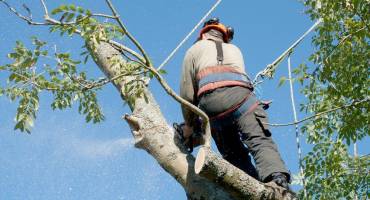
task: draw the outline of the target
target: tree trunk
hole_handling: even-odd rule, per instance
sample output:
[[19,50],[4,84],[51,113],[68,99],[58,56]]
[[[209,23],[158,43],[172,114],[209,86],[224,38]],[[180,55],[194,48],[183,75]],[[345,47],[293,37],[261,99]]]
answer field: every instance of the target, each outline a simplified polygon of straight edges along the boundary
[[[162,167],[182,185],[189,199],[199,200],[204,199],[214,200],[243,199],[277,199],[282,196],[282,190],[275,187],[267,186],[255,180],[232,165],[212,154],[206,158],[206,163],[210,163],[208,159],[216,161],[213,171],[217,172],[219,167],[224,168],[228,174],[232,174],[238,181],[230,183],[224,182],[219,182],[220,178],[214,178],[206,172],[205,178],[196,174],[194,170],[195,159],[192,155],[187,153],[179,143],[174,135],[174,130],[168,125],[161,112],[158,105],[148,89],[144,87],[144,92],[148,98],[147,101],[142,97],[136,98],[134,102],[128,102],[132,111],[132,115],[125,115],[124,117],[130,126],[135,140],[135,147],[143,149],[153,156]],[[109,44],[102,42],[95,45],[91,53],[95,61],[108,78],[113,78],[116,74],[116,66],[111,64],[113,59],[119,59],[124,63],[124,61],[120,53]],[[134,78],[127,75],[122,81],[113,83],[123,97],[130,95],[122,93],[124,84]],[[236,189],[229,185],[240,185]],[[240,176],[239,181],[237,176]]]

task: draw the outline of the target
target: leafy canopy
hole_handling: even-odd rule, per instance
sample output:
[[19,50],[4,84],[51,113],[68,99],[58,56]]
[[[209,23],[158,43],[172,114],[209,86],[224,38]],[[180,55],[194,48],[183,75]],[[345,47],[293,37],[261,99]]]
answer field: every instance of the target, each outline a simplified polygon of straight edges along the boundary
[[323,23],[318,28],[312,42],[316,47],[316,51],[309,57],[313,67],[302,65],[294,71],[304,86],[302,93],[308,98],[308,104],[302,105],[301,109],[309,113],[319,113],[334,108],[343,107],[334,112],[330,112],[316,118],[302,127],[302,131],[306,134],[308,142],[314,145],[312,151],[305,157],[303,162],[305,170],[304,174],[307,184],[308,199],[335,199],[344,198],[353,199],[356,195],[360,198],[369,198],[369,187],[370,179],[369,172],[370,160],[369,155],[352,156],[348,148],[357,141],[369,136],[369,92],[370,84],[369,80],[370,48],[369,40],[370,32],[370,4],[368,0],[347,0],[343,1],[321,0],[303,0],[304,4],[307,8],[307,12],[313,20],[323,19]]
[[[120,81],[123,76],[136,76],[136,78],[125,84],[123,93],[131,95],[126,96],[124,100],[133,102],[135,98],[144,95],[143,90],[145,84],[142,77],[152,78],[153,74],[146,69],[142,67],[142,63],[136,61],[125,54],[128,61],[124,62],[121,60],[111,60],[112,66],[116,72],[115,80],[111,80],[102,77],[98,79],[88,78],[85,71],[81,70],[80,65],[86,64],[93,51],[96,51],[95,46],[101,42],[108,42],[112,40],[123,40],[125,33],[117,24],[106,22],[100,22],[96,17],[105,17],[93,13],[89,10],[71,4],[69,5],[62,5],[54,9],[51,13],[52,17],[60,19],[55,23],[50,23],[50,32],[59,32],[61,36],[71,37],[75,34],[80,35],[86,44],[82,47],[81,52],[77,59],[73,59],[71,53],[65,53],[57,52],[56,47],[52,48],[46,42],[42,41],[36,37],[32,37],[32,47],[26,47],[21,41],[17,41],[15,48],[7,56],[13,62],[0,67],[0,71],[7,74],[8,78],[5,87],[0,87],[0,96],[5,95],[12,101],[16,101],[18,104],[15,120],[15,130],[30,132],[37,115],[36,114],[39,107],[39,98],[41,92],[49,92],[53,97],[53,101],[50,108],[62,110],[67,108],[71,108],[74,103],[78,102],[78,111],[85,116],[87,122],[97,123],[105,119],[97,99],[97,91],[111,81]],[[158,73],[166,73],[163,70]]]

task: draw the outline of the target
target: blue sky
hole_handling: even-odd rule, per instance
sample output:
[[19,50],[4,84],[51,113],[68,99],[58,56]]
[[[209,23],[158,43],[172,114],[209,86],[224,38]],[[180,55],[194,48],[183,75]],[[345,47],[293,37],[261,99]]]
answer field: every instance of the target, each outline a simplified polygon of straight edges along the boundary
[[[4,97],[0,97],[0,199],[13,200],[28,199],[32,200],[61,199],[100,199],[115,200],[138,199],[186,199],[184,192],[180,185],[158,165],[156,161],[144,151],[134,148],[131,133],[127,124],[120,117],[130,110],[124,105],[115,89],[110,85],[99,92],[99,100],[106,117],[105,121],[96,125],[85,123],[84,117],[78,114],[77,107],[63,111],[52,111],[50,107],[51,97],[43,93],[37,119],[31,135],[13,131],[16,105]],[[300,2],[291,0],[270,1],[264,0],[256,1],[233,0],[235,1],[223,1],[212,15],[220,17],[223,22],[234,27],[235,31],[234,44],[238,45],[244,54],[246,69],[252,77],[278,56],[294,41],[314,23],[304,13],[304,8]],[[131,33],[137,38],[149,54],[155,65],[159,65],[183,37],[189,32],[215,1],[207,0],[198,1],[194,0],[148,1],[150,0],[122,1],[113,1]],[[9,61],[6,56],[14,46],[17,39],[29,44],[32,34],[49,42],[50,46],[56,45],[59,51],[66,51],[74,54],[74,58],[78,58],[83,43],[78,37],[68,38],[51,33],[44,27],[31,27],[11,14],[4,6],[0,4],[0,65],[5,64]],[[287,76],[287,67],[285,61],[278,70],[275,79],[266,81],[259,88],[260,96],[264,99],[270,99],[274,102],[269,110],[270,122],[277,123],[293,121],[288,85],[277,88],[279,76]],[[294,174],[298,172],[298,163],[294,127],[272,128],[273,136],[288,167]],[[169,123],[183,121],[179,105],[164,93],[158,84],[154,80],[150,86],[163,112]],[[198,34],[194,34],[165,67],[168,73],[164,79],[178,92],[181,63],[186,49],[190,47]],[[53,1],[49,0],[47,4],[50,9],[60,4],[74,2],[95,12],[110,13],[104,1]],[[310,43],[311,34],[296,50],[292,58],[293,67],[305,62],[313,49]],[[9,0],[11,4],[20,9],[23,2],[33,11],[34,19],[41,19],[42,15],[40,1],[30,0],[19,1]],[[103,76],[94,63],[90,62],[82,69],[87,69],[92,77]],[[359,145],[360,154],[367,153],[364,147],[369,144],[368,140]],[[304,97],[296,94],[297,106],[304,101]],[[5,76],[0,74],[0,84],[5,84]],[[307,145],[303,145],[305,153],[310,149]],[[295,92],[299,92],[299,86],[295,84]],[[299,118],[305,117],[305,113],[299,113]]]

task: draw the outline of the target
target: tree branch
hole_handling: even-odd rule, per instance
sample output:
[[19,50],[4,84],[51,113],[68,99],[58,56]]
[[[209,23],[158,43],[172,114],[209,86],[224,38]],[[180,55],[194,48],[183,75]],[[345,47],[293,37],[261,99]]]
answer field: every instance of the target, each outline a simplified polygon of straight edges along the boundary
[[195,168],[195,173],[212,181],[216,182],[228,191],[228,193],[232,194],[233,198],[237,200],[254,199],[268,199],[291,200],[296,198],[294,193],[276,185],[275,183],[268,183],[262,184],[257,180],[248,175],[238,168],[232,165],[225,160],[209,150],[202,148],[199,152],[197,156],[194,168]]
[[338,44],[333,47],[333,48],[326,57],[322,59],[322,60],[314,70],[312,73],[314,75],[316,74],[321,67],[323,67],[324,62],[327,62],[328,60],[334,53],[338,48],[338,47],[342,45],[345,41],[353,36],[353,34],[355,34],[361,31],[366,28],[365,26],[352,33],[351,33],[342,37]]
[[143,63],[147,62],[146,61],[145,58],[144,58],[139,54],[133,50],[117,42],[112,40],[107,40],[109,41],[105,41],[107,42],[113,46],[114,48],[118,50],[122,53],[122,51],[127,52],[129,53],[135,57],[140,61]]
[[269,123],[262,123],[271,126],[289,126],[298,124],[311,119],[314,118],[318,117],[325,114],[336,111],[342,109],[358,105],[359,104],[370,101],[370,99],[369,98],[365,98],[365,99],[357,101],[355,99],[352,103],[348,104],[338,107],[333,108],[322,112],[320,112],[314,115],[310,116],[298,121],[289,123],[282,124],[278,124],[276,122],[275,124]]
[[106,0],[106,2],[111,10],[113,14],[113,15],[123,31],[139,50],[144,57],[146,62],[145,61],[146,65],[147,65],[151,67],[153,66],[147,54],[140,44],[131,34],[127,29],[121,20],[118,13],[117,12],[110,0]]
[[342,45],[347,39],[352,37],[355,34],[365,29],[367,27],[365,26],[359,29],[354,32],[342,37],[339,43],[333,48],[325,59],[322,60],[325,61],[330,57],[332,56],[332,55],[338,47]]
[[98,81],[89,83],[84,85],[84,89],[88,90],[91,89],[101,87],[111,82],[121,79],[122,77],[129,76],[137,76],[142,74],[142,72],[133,74],[133,73],[129,72],[131,73],[125,73],[119,74],[111,78],[105,78]]
[[[45,1],[44,0],[40,0],[42,4],[44,11],[44,18],[46,22],[36,22],[32,20],[32,19],[25,16],[20,13],[13,7],[11,7],[9,3],[8,3],[4,0],[0,0],[9,10],[21,19],[25,21],[30,25],[42,25],[46,26],[55,25],[72,25],[77,24],[82,21],[90,17],[101,17],[113,19],[116,19],[116,17],[114,16],[103,14],[97,13],[93,13],[89,15],[86,15],[83,17],[81,19],[70,22],[62,22],[62,21],[51,18],[48,12]],[[79,33],[78,29],[75,33]]]
[[[360,14],[356,8],[355,10],[355,14],[357,14],[358,15],[360,19],[368,30],[370,33],[370,27],[367,21],[367,18],[363,17],[361,13]],[[369,4],[368,5],[369,7]]]
[[20,18],[25,21],[30,25],[50,25],[49,23],[41,22],[35,22],[19,13],[16,9],[12,7],[4,0],[0,0],[0,2],[1,2],[13,13]]
[[[47,7],[44,0],[40,0],[43,6],[45,14],[44,17],[46,22],[35,22],[28,18],[22,15],[18,12],[17,12],[15,8],[11,7],[5,0],[0,0],[0,2],[1,2],[7,6],[10,10],[12,12],[21,19],[25,21],[30,25],[44,25],[48,26],[57,25],[72,25],[84,20],[85,19],[91,16],[105,17],[106,18],[117,19],[117,17],[104,14],[94,13],[90,15],[87,15],[83,18],[77,21],[65,23],[54,19],[49,16]],[[134,56],[139,60],[144,63],[146,62],[146,59],[144,58],[139,54],[133,50],[113,40],[108,40],[104,41],[107,42],[111,44],[117,49],[122,52],[123,51],[127,52]],[[81,34],[80,30],[76,30],[75,33],[77,34]],[[128,33],[126,29],[126,34]]]

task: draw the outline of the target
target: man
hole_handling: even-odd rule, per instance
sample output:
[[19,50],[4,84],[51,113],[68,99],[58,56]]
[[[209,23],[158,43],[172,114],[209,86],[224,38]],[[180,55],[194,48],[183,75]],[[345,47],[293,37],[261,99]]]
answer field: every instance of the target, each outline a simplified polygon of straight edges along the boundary
[[[272,140],[270,131],[265,123],[267,122],[267,116],[261,105],[252,92],[253,89],[244,69],[244,64],[243,57],[239,49],[234,45],[229,43],[233,38],[233,28],[224,26],[216,17],[207,21],[200,32],[198,40],[186,53],[183,64],[180,90],[180,94],[183,98],[197,106],[205,112],[210,117],[212,130],[212,136],[223,158],[255,178],[267,183],[271,181],[287,189],[289,188],[290,175],[283,162],[278,152],[277,146]],[[192,134],[195,127],[199,126],[198,117],[183,105],[182,110],[185,121],[185,126],[183,127],[184,137],[187,138]],[[250,151],[255,161],[256,167],[251,163],[249,152]],[[246,144],[248,148],[243,145]]]

